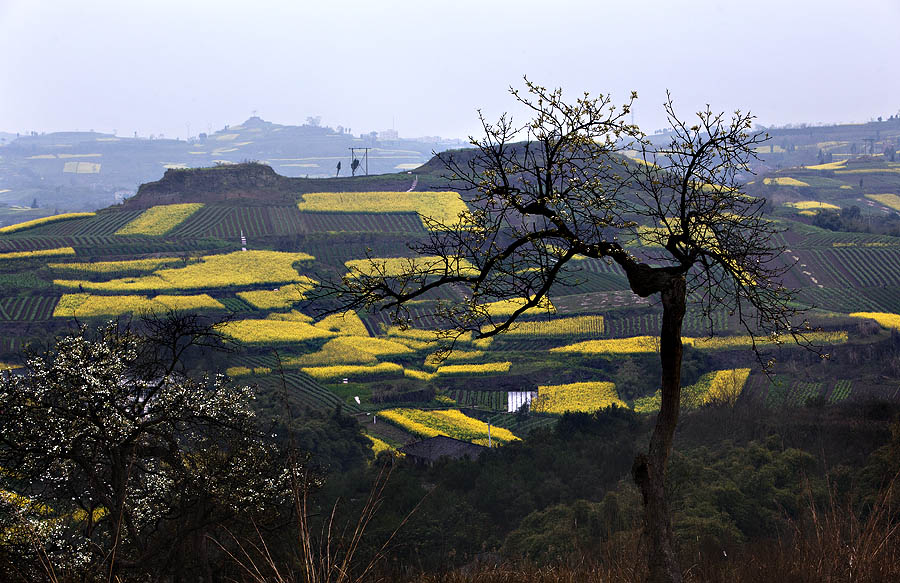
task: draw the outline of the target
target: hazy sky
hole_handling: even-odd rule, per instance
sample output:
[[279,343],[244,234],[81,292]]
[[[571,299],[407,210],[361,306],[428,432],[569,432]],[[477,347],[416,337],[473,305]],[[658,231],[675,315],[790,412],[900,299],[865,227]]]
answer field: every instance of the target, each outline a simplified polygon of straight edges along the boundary
[[477,130],[477,108],[491,118],[512,107],[507,87],[520,86],[523,74],[544,85],[564,87],[569,94],[609,92],[621,100],[633,89],[640,95],[634,118],[647,131],[664,126],[660,105],[670,88],[681,111],[692,112],[707,102],[718,110],[749,109],[765,124],[863,121],[900,112],[900,0],[764,0],[518,1],[494,0],[390,0],[314,2],[307,0],[0,0],[0,131],[117,130],[119,135],[162,133],[171,138],[192,134],[242,122],[255,110],[264,120],[299,125],[309,116],[321,115],[323,124],[348,126],[356,133],[395,127],[402,136],[437,135],[460,138]]

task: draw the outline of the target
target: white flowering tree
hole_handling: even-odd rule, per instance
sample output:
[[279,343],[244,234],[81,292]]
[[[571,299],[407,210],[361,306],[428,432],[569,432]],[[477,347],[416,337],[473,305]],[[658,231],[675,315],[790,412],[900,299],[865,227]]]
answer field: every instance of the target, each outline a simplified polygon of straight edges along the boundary
[[[251,405],[254,396],[248,387],[231,387],[222,376],[193,378],[179,369],[185,350],[216,343],[216,333],[191,315],[150,318],[142,334],[113,322],[94,331],[84,326],[74,333],[58,338],[47,351],[28,356],[22,374],[12,374],[0,379],[0,488],[4,493],[3,515],[8,531],[7,552],[18,549],[20,557],[34,558],[33,569],[71,574],[102,573],[104,580],[129,572],[165,574],[197,568],[196,576],[210,577],[217,549],[207,539],[221,527],[285,498],[285,475],[274,447],[259,432]],[[27,569],[22,562],[15,569]]]

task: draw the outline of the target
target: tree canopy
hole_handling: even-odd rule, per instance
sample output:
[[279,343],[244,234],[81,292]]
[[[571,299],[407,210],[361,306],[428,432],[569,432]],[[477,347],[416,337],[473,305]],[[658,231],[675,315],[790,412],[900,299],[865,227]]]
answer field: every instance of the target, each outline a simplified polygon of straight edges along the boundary
[[252,406],[253,392],[249,387],[232,386],[223,376],[190,376],[181,365],[185,350],[218,344],[218,334],[193,315],[150,316],[141,330],[114,321],[96,329],[85,326],[58,338],[47,350],[29,354],[21,374],[8,374],[0,380],[0,468],[0,488],[4,494],[0,512],[7,553],[27,560],[0,561],[0,573],[12,568],[25,578],[43,578],[54,573],[27,570],[38,565],[55,571],[56,576],[87,580],[151,572],[164,576],[179,573],[199,578],[211,576],[211,556],[221,557],[205,538],[239,527],[242,521],[290,498],[284,458],[258,426]]

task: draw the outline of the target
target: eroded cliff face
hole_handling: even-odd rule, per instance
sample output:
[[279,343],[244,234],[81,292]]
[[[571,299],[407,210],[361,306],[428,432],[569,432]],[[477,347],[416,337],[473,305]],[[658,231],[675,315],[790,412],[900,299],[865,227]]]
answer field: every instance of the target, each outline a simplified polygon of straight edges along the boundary
[[256,163],[244,163],[205,168],[187,169],[168,169],[160,180],[142,184],[136,195],[125,201],[123,207],[131,209],[147,208],[154,205],[190,202],[214,202],[238,199],[266,201],[271,203],[284,202],[293,202],[298,196],[301,189],[293,184],[294,179],[279,175],[268,165]]

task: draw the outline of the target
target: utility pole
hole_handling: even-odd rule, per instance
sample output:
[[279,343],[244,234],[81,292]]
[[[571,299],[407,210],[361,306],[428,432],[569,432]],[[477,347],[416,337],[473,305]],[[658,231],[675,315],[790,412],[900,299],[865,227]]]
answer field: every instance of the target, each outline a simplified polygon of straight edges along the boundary
[[355,150],[359,149],[364,151],[364,158],[365,174],[368,175],[368,151],[373,148],[367,147],[352,147],[348,148],[351,152],[351,168],[352,176],[355,176],[356,171],[360,165],[360,161],[356,157]]

